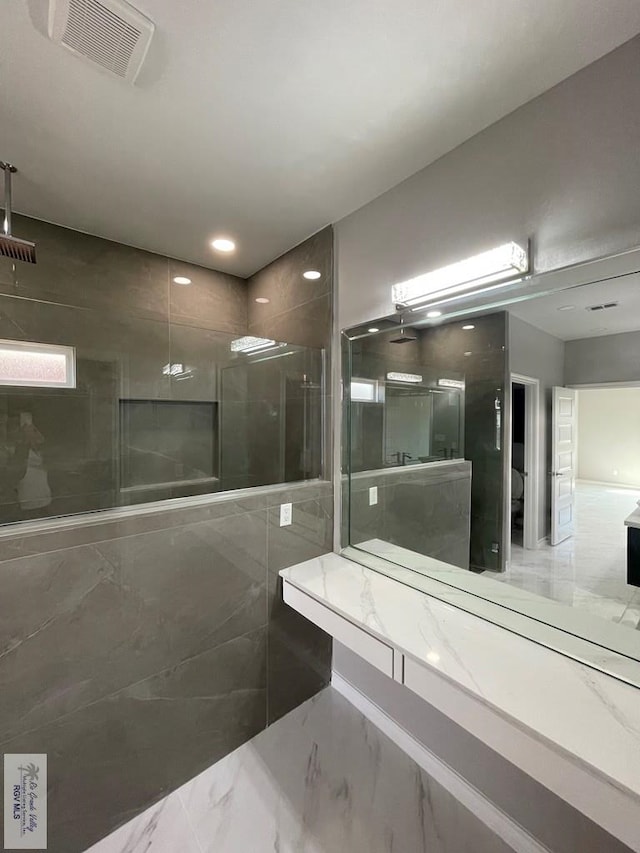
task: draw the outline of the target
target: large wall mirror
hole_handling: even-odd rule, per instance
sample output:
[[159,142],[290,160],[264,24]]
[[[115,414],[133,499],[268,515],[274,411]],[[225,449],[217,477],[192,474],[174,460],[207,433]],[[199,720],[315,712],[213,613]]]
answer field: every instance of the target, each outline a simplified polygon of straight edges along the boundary
[[[640,266],[636,252],[623,258],[529,278],[492,294],[426,306],[373,321],[343,333],[344,396],[343,543],[350,556],[463,607],[586,660],[636,684],[640,677],[640,273],[628,269]],[[615,275],[601,277],[607,265]]]

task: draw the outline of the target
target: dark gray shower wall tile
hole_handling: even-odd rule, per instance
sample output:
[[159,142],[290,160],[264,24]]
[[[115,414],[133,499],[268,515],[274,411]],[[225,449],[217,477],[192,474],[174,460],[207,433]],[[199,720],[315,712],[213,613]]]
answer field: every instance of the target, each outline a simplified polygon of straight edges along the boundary
[[231,357],[230,344],[231,336],[215,331],[177,324],[170,324],[170,355],[169,362],[173,365],[182,365],[182,372],[171,377],[171,398],[178,400],[219,401],[221,394],[218,384],[218,374],[227,364]]
[[199,505],[188,502],[184,507],[167,509],[161,506],[150,511],[145,510],[117,519],[102,519],[100,514],[86,515],[75,519],[71,526],[61,527],[53,520],[46,532],[25,532],[23,525],[7,527],[0,536],[0,564],[6,560],[111,540],[156,531],[160,531],[195,523],[209,521],[266,509],[270,495],[266,491],[254,494],[241,492],[216,496]]
[[117,378],[114,396],[152,398],[169,396],[169,378],[162,372],[169,359],[169,330],[166,322],[135,316],[128,312],[114,313],[107,310],[52,304],[35,300],[0,296],[0,335],[4,338],[70,346],[76,347],[77,369],[77,394],[93,391],[101,372]]
[[150,634],[160,625],[169,637],[170,650],[167,660],[178,661],[254,629],[265,621],[267,549],[265,512],[255,512],[190,525],[170,530],[102,543],[95,547],[119,570],[123,587],[139,603],[141,629]]
[[[0,711],[0,738],[38,726],[154,673],[265,625],[267,610],[266,558],[266,512],[259,512],[106,542],[96,546],[2,563],[0,569],[12,596],[2,599],[15,610],[15,601],[27,601],[36,615],[30,619],[19,610],[14,623],[9,615],[2,621],[9,626],[2,647],[10,649],[0,661],[0,688],[4,699]],[[87,588],[77,579],[85,565],[94,571],[95,579]]]
[[[169,300],[170,322],[206,329],[215,330],[241,335],[246,334],[247,324],[247,286],[245,280],[235,276],[171,259],[169,263],[169,277],[170,283]],[[175,276],[183,276],[191,279],[191,285],[178,285],[173,282]]]
[[222,490],[230,490],[236,488],[246,488],[250,486],[249,458],[247,452],[248,438],[248,407],[246,401],[240,401],[236,402],[223,400],[220,406],[219,417],[220,476]]
[[[333,229],[329,227],[319,232],[261,270],[248,280],[249,325],[260,326],[275,316],[331,293],[332,287],[333,245]],[[321,274],[318,280],[308,280],[303,277],[303,273],[308,270],[316,270]],[[255,298],[266,298],[270,301],[265,304],[256,303]],[[288,338],[278,338],[288,342]]]
[[281,592],[281,581],[276,585],[269,626],[268,661],[268,724],[270,725],[314,695],[331,682],[332,638],[283,602]]
[[280,484],[273,487],[266,492],[266,497],[268,502],[268,506],[273,507],[278,506],[283,503],[305,502],[328,497],[333,495],[333,485],[331,481],[325,480],[310,480],[297,483],[285,484]]
[[373,539],[380,539],[384,537],[385,507],[384,508],[385,489],[378,487],[378,503],[370,506],[368,489],[351,492],[351,497],[349,510],[350,528],[349,544],[355,545]]
[[279,314],[262,319],[257,318],[249,322],[249,330],[250,334],[301,346],[306,346],[318,348],[329,348],[331,340],[332,314],[332,300],[331,295],[327,294]]
[[292,506],[292,524],[284,527],[280,526],[280,506],[273,506],[269,511],[269,529],[268,562],[270,576],[274,577],[282,569],[332,551],[333,545],[333,496],[327,496],[312,500],[294,502]]
[[330,681],[332,639],[317,627],[284,604],[282,597],[282,583],[278,573],[280,569],[332,551],[333,533],[333,496],[329,495],[293,504],[292,526],[279,527],[279,506],[269,509],[269,627],[268,672],[269,723],[273,722],[313,695]]
[[20,736],[5,746],[11,752],[41,752],[49,754],[49,853],[80,853],[93,843],[257,734],[266,726],[266,633],[263,627],[164,671],[34,732]]
[[159,669],[172,656],[168,638],[161,625],[155,625],[153,631],[142,629],[140,603],[124,589],[120,582],[119,573],[91,548],[80,548],[5,563],[0,566],[4,588],[12,592],[1,600],[17,614],[14,618],[3,615],[2,623],[10,625],[10,636],[3,639],[4,654],[0,660],[0,740],[5,740],[13,734],[40,726]]
[[24,296],[75,306],[82,306],[106,309],[123,314],[129,313],[166,320],[168,309],[168,263],[167,258],[107,240],[21,216],[15,216],[14,233],[37,243],[38,264],[18,264],[15,279],[4,261],[0,267],[0,290]]

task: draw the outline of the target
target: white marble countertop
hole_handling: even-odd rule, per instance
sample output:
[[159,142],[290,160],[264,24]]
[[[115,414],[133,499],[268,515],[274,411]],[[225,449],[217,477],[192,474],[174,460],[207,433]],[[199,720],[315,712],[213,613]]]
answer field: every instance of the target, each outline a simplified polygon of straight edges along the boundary
[[626,518],[624,524],[629,527],[640,528],[640,506],[637,506],[635,510]]
[[623,794],[619,820],[628,821],[630,809],[637,829],[637,845],[632,848],[640,850],[640,690],[606,674],[336,554],[328,554],[281,571],[283,579],[450,682],[540,742]]

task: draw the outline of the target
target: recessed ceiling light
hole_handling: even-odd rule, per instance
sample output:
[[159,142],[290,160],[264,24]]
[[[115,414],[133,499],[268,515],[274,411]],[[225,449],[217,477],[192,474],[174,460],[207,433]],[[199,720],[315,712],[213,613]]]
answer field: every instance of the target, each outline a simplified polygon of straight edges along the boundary
[[441,311],[433,310],[434,311],[430,311],[426,314],[427,318],[432,319],[438,318],[438,317],[442,316],[442,312]]
[[369,334],[370,333],[375,333],[379,332],[379,328],[373,327],[372,327],[368,329]]
[[464,330],[473,330],[475,327],[475,325],[471,324],[465,324],[467,325],[463,325],[462,328]]
[[191,279],[187,277],[183,276],[177,276],[173,278],[173,282],[176,284],[181,285],[187,285],[191,284]]
[[561,306],[556,310],[561,311],[567,311],[574,310],[576,306],[572,305],[563,305],[565,306]]
[[235,242],[228,238],[220,237],[212,240],[211,244],[214,250],[225,253],[231,252],[235,250],[236,246]]
[[255,299],[255,302],[261,304],[267,304],[271,301],[268,298],[264,297],[259,297]]
[[471,356],[472,354],[472,352],[470,351],[466,351],[465,353],[464,351],[464,356],[467,357]]
[[303,277],[308,280],[316,280],[321,277],[321,273],[316,270],[308,270],[303,273]]

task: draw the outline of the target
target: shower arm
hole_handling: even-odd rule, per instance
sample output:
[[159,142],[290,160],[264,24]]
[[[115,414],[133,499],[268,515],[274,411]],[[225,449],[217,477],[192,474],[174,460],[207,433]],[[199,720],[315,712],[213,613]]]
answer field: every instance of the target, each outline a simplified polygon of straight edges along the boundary
[[5,236],[11,236],[12,220],[12,182],[11,175],[17,171],[16,167],[6,162],[0,161],[0,167],[4,172],[4,217],[3,228]]

